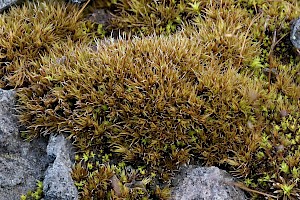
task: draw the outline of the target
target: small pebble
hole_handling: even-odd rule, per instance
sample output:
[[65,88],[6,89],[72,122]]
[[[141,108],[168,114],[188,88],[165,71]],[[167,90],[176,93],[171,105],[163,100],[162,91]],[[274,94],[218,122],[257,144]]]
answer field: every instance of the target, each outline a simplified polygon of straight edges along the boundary
[[[274,68],[272,68],[271,71],[271,80],[277,79],[276,78],[278,74],[278,71]],[[263,71],[263,72],[268,78],[270,70],[269,68],[268,68],[264,68]]]
[[289,113],[285,110],[281,110],[280,113],[281,117],[286,117],[288,114]]

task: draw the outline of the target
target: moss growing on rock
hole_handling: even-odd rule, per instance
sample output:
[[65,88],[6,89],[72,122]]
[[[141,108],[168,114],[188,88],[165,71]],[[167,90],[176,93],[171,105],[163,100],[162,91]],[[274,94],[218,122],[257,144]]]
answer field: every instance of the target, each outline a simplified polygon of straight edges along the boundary
[[21,195],[20,200],[39,200],[43,198],[43,182],[41,181],[37,181],[36,185],[37,185],[36,189],[33,191],[28,191],[26,195]]
[[[47,134],[53,131],[70,133],[81,153],[94,150],[96,155],[112,154],[116,157],[135,167],[144,166],[147,171],[140,178],[145,178],[153,173],[157,174],[157,178],[152,184],[162,184],[171,178],[171,172],[182,164],[199,160],[208,165],[228,164],[230,169],[240,176],[251,177],[253,171],[262,169],[257,162],[262,163],[254,156],[260,144],[264,137],[263,133],[267,118],[262,116],[264,109],[269,110],[277,105],[276,92],[274,88],[269,94],[264,90],[262,81],[252,79],[248,76],[240,74],[233,63],[237,58],[230,58],[222,65],[216,56],[215,61],[200,52],[210,52],[210,45],[206,45],[196,31],[193,35],[177,34],[170,37],[152,37],[127,41],[123,40],[98,42],[97,51],[92,50],[88,45],[76,45],[65,44],[41,59],[41,68],[44,74],[36,77],[37,84],[19,90],[21,120],[24,124],[28,123],[28,133],[32,136],[40,134]],[[83,160],[85,166],[96,165]],[[37,97],[29,100],[33,96]]]
[[[258,194],[276,198],[298,198],[299,192],[299,107],[300,88],[298,78],[299,66],[294,54],[291,58],[282,53],[289,51],[287,46],[288,21],[296,16],[299,5],[294,1],[281,1],[282,5],[272,1],[254,1],[250,2],[229,0],[223,1],[128,1],[122,0],[113,5],[121,12],[115,18],[111,28],[142,35],[169,33],[173,34],[114,40],[109,38],[93,43],[82,27],[86,22],[70,17],[77,16],[79,9],[71,6],[73,13],[68,14],[64,8],[63,4],[51,2],[39,3],[28,3],[22,8],[14,9],[0,17],[0,21],[6,26],[12,26],[11,32],[2,32],[7,39],[0,44],[3,62],[10,63],[1,71],[11,87],[18,87],[18,107],[20,122],[28,128],[22,133],[30,139],[53,132],[69,133],[78,149],[73,177],[83,199],[100,198],[168,199],[170,180],[179,166],[188,163],[202,163],[206,165],[217,165],[229,171],[243,182],[242,188],[251,188],[253,198]],[[12,21],[17,19],[17,12],[26,13],[28,23],[20,23],[20,27],[34,27],[38,32],[20,39],[20,29],[14,28]],[[47,13],[49,20],[36,22],[35,15],[28,12],[28,7],[34,11]],[[270,82],[263,73],[265,67],[275,74]],[[41,43],[34,36],[39,33],[43,35]],[[52,29],[47,31],[50,22]],[[175,32],[179,26],[182,30]]]

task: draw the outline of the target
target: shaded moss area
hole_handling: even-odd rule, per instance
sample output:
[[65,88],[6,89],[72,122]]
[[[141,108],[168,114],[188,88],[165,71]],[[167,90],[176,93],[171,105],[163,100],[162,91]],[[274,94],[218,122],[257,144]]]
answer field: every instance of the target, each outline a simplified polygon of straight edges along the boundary
[[[0,22],[9,28],[0,32],[7,39],[0,40],[2,88],[17,87],[19,120],[27,129],[21,134],[30,140],[53,132],[68,133],[78,150],[72,175],[83,199],[169,199],[171,181],[179,167],[185,164],[201,163],[207,166],[215,165],[225,169],[241,180],[237,185],[248,192],[253,199],[273,198],[288,199],[299,199],[300,187],[298,181],[300,177],[299,75],[300,63],[289,41],[290,21],[298,16],[300,8],[296,1],[239,1],[235,0],[215,1],[153,1],[139,0],[131,1],[91,1],[94,8],[109,7],[114,16],[109,26],[103,29],[109,37],[111,30],[126,33],[126,37],[115,39],[108,37],[104,38],[98,24],[89,22],[81,15],[79,7],[53,2],[28,3],[0,16]],[[38,17],[39,12],[49,17]],[[27,34],[26,29],[37,30]],[[89,5],[83,14],[88,15]]]

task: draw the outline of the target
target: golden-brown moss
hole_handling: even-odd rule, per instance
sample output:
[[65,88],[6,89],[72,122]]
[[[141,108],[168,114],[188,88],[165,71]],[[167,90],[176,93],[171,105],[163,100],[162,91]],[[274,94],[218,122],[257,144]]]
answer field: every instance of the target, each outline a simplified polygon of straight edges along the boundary
[[29,71],[37,71],[38,67],[36,63],[39,56],[49,52],[53,47],[53,43],[66,41],[69,37],[74,41],[81,39],[82,40],[87,39],[87,34],[82,32],[83,22],[78,21],[76,17],[78,12],[78,6],[68,5],[60,1],[41,1],[37,2],[28,2],[19,7],[13,7],[7,12],[0,15],[0,57],[1,65],[0,76],[1,77],[0,87],[16,87],[28,84],[31,80]]
[[199,160],[208,165],[228,164],[229,168],[239,175],[245,177],[252,176],[252,172],[258,168],[257,161],[255,154],[264,135],[262,135],[267,118],[260,115],[265,105],[267,110],[276,105],[276,99],[272,100],[272,95],[276,92],[273,88],[269,95],[263,87],[262,81],[252,79],[248,76],[238,73],[239,69],[231,63],[237,64],[240,58],[230,57],[221,65],[220,57],[206,56],[204,52],[211,52],[211,47],[206,41],[201,39],[200,33],[195,32],[192,36],[179,33],[170,37],[152,37],[127,41],[123,40],[99,42],[96,51],[86,45],[63,44],[41,59],[41,67],[43,74],[35,76],[37,83],[28,88],[20,89],[18,94],[20,102],[21,120],[24,124],[30,123],[27,132],[32,136],[40,134],[47,134],[53,131],[70,133],[81,152],[85,152],[93,149],[97,155],[102,151],[135,166],[146,166],[146,171],[142,177],[150,176],[151,172],[157,174],[156,183],[162,183],[171,178],[170,172],[182,164]]
[[[7,67],[3,68],[2,73],[9,76],[10,86],[28,86],[18,89],[18,109],[21,121],[28,129],[22,133],[30,138],[55,132],[68,132],[78,150],[73,176],[83,198],[154,198],[167,199],[169,195],[169,181],[173,174],[173,170],[186,163],[202,162],[207,165],[218,165],[240,177],[247,187],[283,198],[296,198],[299,193],[299,100],[300,90],[298,76],[300,67],[294,53],[290,57],[283,53],[291,51],[288,41],[288,22],[299,13],[299,6],[296,1],[237,1],[233,0],[217,1],[129,1],[121,0],[115,5],[120,12],[112,23],[112,27],[134,33],[153,34],[174,33],[179,27],[184,30],[169,37],[155,36],[138,38],[98,41],[97,46],[93,46],[84,39],[90,25],[77,21],[60,24],[57,33],[47,35],[47,24],[35,21],[34,14],[28,15],[28,22],[34,21],[30,27],[43,35],[42,48],[35,46],[40,44],[33,34],[23,40],[14,36],[22,34],[10,22],[17,19],[16,13],[22,12],[16,9],[0,17],[4,25],[12,26],[13,37],[4,31],[3,35],[8,40],[14,38],[13,42],[3,42],[1,53],[4,62],[11,62]],[[59,4],[29,3],[23,8],[46,12],[55,23],[60,23],[49,11]],[[271,82],[263,72],[265,67],[275,69]],[[130,165],[136,170],[136,175],[133,179],[124,169]],[[69,15],[62,10],[62,19],[69,19],[78,12],[78,8],[71,8],[77,10]],[[145,180],[136,188],[132,181],[138,182]],[[26,28],[29,24],[21,23],[19,25]],[[81,37],[81,44],[74,42]],[[111,184],[113,178],[117,184]],[[24,49],[30,49],[29,53]]]

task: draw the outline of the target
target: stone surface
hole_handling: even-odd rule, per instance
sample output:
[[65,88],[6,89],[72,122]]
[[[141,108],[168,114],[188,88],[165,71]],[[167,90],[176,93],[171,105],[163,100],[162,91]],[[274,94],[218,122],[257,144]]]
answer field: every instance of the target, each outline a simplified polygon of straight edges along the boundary
[[104,27],[108,25],[110,20],[114,17],[112,15],[108,10],[102,9],[95,9],[94,11],[87,16],[87,20],[91,21],[98,24],[102,24]]
[[71,2],[77,4],[82,4],[86,2],[88,0],[68,0]]
[[22,0],[0,0],[0,13],[1,13],[5,10],[9,8],[9,7],[13,5],[22,3],[24,1]]
[[172,190],[172,200],[246,200],[247,198],[244,193],[240,189],[225,183],[233,180],[229,174],[222,170],[216,167],[200,167],[196,168],[185,169],[177,179],[176,187]]
[[47,148],[47,153],[50,158],[55,159],[52,165],[48,167],[45,175],[45,179],[43,183],[44,189],[43,187],[44,196],[45,194],[44,200],[55,200],[59,199],[62,200],[74,200],[78,199],[78,192],[75,186],[71,176],[71,169],[72,163],[70,157],[72,157],[72,147],[69,141],[65,139],[64,135],[59,135],[57,136],[51,135],[49,141]]
[[23,141],[23,139],[19,137],[17,119],[14,115],[15,92],[13,90],[7,91],[0,89],[0,200],[19,200],[22,194],[26,194],[28,190],[33,190],[36,186],[36,181],[43,179],[45,171],[49,163],[49,160],[46,151],[47,139],[43,138],[29,142]]
[[295,48],[300,49],[300,17],[297,19],[296,19],[292,22],[290,35],[290,39]]

